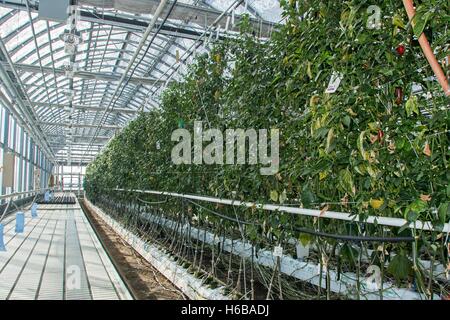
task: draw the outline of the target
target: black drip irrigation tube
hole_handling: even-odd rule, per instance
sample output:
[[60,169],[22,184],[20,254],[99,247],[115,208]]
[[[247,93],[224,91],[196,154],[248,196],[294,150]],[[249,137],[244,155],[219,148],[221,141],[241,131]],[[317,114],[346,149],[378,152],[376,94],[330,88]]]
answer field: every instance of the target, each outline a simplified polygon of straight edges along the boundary
[[[337,234],[333,234],[314,230],[306,228],[299,228],[297,227],[293,229],[299,232],[321,237],[328,238],[350,242],[354,242],[358,243],[363,242],[385,242],[389,243],[412,242],[416,241],[414,237],[384,237],[358,236]],[[202,208],[212,214],[224,219],[240,224],[252,225],[257,226],[262,226],[261,224],[248,222],[234,218],[229,217],[225,215],[218,213],[199,204],[194,201],[187,199],[187,201]]]
[[345,235],[337,234],[332,234],[313,230],[305,228],[295,228],[296,231],[322,237],[330,238],[350,242],[386,242],[390,243],[409,242],[413,242],[416,240],[412,237],[382,237],[360,236]]

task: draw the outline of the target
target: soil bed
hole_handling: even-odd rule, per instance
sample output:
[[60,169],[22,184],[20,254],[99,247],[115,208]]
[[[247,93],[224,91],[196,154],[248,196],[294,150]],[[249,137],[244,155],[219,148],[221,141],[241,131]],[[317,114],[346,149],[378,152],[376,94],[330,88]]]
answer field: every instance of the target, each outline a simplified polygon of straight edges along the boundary
[[123,279],[126,283],[135,299],[140,300],[181,300],[186,298],[182,292],[160,273],[118,235],[101,219],[87,209],[82,200],[79,201],[86,215],[96,231],[98,236],[119,272]]

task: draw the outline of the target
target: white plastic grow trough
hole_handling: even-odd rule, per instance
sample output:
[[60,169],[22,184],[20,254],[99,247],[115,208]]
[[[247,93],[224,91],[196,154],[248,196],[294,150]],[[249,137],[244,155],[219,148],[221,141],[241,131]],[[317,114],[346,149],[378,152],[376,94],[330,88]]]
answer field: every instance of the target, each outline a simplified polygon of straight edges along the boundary
[[[439,280],[444,281],[448,281],[450,280],[443,264],[437,263],[435,262],[433,265],[433,276]],[[307,254],[307,248],[301,248],[302,246],[297,239],[292,238],[288,240],[288,243],[296,247],[297,253],[297,257],[305,257],[309,254]],[[362,251],[361,261],[366,263],[370,263],[371,257],[374,250],[370,249],[367,249],[367,253]],[[426,269],[431,269],[431,261],[426,260],[418,259],[418,262]],[[313,250],[318,251],[317,245],[312,244],[308,244],[307,247],[309,250]],[[389,254],[391,259],[395,257],[396,253],[391,251]],[[336,249],[335,254],[339,254],[338,248]],[[388,261],[386,261],[386,265],[388,265]],[[299,244],[300,244],[300,248],[298,248]]]
[[[209,245],[223,244],[222,250],[246,258],[251,258],[252,252],[252,245],[243,242],[239,240],[233,240],[226,238],[219,237],[208,231],[193,227],[186,223],[182,226],[177,227],[177,222],[172,220],[156,216],[149,213],[141,213],[142,217],[152,223],[156,223],[172,230],[177,230],[178,233],[185,234],[190,228],[190,234],[191,238],[204,242]],[[320,279],[320,265],[312,262],[303,262],[286,255],[282,255],[280,262],[280,270],[282,273],[323,288],[326,289],[326,272],[322,272],[322,282]],[[333,270],[329,270],[330,278],[330,290],[335,293],[342,294],[351,298],[356,297],[357,277],[355,273],[349,272],[341,273],[339,281],[337,272]],[[383,289],[383,299],[388,300],[424,300],[425,296],[415,291],[408,289],[395,287],[394,283],[384,282]],[[271,250],[263,249],[257,250],[253,248],[256,255],[255,263],[273,269],[276,265],[276,258]],[[380,290],[368,284],[362,279],[360,282],[360,295],[361,299],[374,300],[380,300]],[[438,300],[438,295],[434,297]]]
[[[225,199],[185,194],[148,190],[135,190],[115,189],[116,191],[141,193],[148,194],[163,195],[220,204],[236,206],[242,206],[250,208],[257,208],[270,211],[279,212],[283,212],[300,215],[349,221],[356,221],[356,216],[349,213],[336,212],[330,211],[322,212],[319,210],[299,208],[289,207],[278,205],[254,203],[255,202],[245,202],[237,200]],[[407,224],[407,220],[399,218],[370,216],[363,222],[371,224],[377,223],[378,225],[382,225],[390,227],[401,227]],[[432,222],[428,221],[417,221],[408,225],[408,228],[412,229],[433,231],[434,229]],[[435,264],[433,268],[433,272],[439,280],[448,281],[448,275],[445,271],[446,267],[441,264]],[[442,230],[439,232],[449,235],[450,231],[450,223],[445,223]],[[422,260],[418,260],[424,267],[429,269],[431,265],[431,261]],[[293,240],[291,244],[295,244],[297,240]]]
[[[265,210],[317,217],[351,221],[356,221],[355,216],[348,213],[334,212],[328,211],[324,213],[319,210],[296,208],[277,205],[263,204],[226,199],[168,192],[155,191],[149,190],[133,190],[115,189],[120,191],[170,196],[214,203],[252,208],[259,208]],[[315,269],[315,274],[310,272],[299,273],[297,269],[309,270],[312,263],[307,263],[296,260],[291,257],[283,256],[282,261],[281,272],[291,275],[301,280],[317,285],[319,284],[318,265],[314,264],[311,270]],[[337,280],[337,273],[330,269],[331,285],[331,290],[337,293],[341,293],[351,296],[357,285],[356,274],[352,273],[347,273],[341,274],[340,280]],[[425,296],[415,291],[402,288],[397,288],[391,283],[384,283],[383,288],[383,299],[424,299]],[[384,217],[369,216],[364,222],[394,227],[401,227],[408,223],[405,219]],[[360,281],[360,291],[365,291],[359,295],[369,299],[380,299],[380,294],[378,288],[374,288],[369,284],[364,281]],[[264,250],[257,256],[264,257],[258,263],[269,267],[273,267],[276,261],[271,251]],[[433,224],[429,221],[416,221],[415,223],[411,223],[407,226],[412,229],[433,230]],[[246,250],[235,250],[234,254],[246,257],[251,256],[251,245]],[[444,268],[442,265],[437,265],[435,271],[441,273],[438,279],[445,280],[443,272]],[[215,236],[210,233],[206,235],[206,242],[210,244],[216,244],[210,238]],[[450,224],[446,223],[443,228],[442,232],[446,233],[450,233]],[[430,262],[419,260],[425,267],[430,266]],[[174,221],[168,220],[168,227],[173,227]],[[269,253],[271,262],[265,261],[264,258]],[[201,230],[199,240],[202,241],[204,236],[201,232],[206,232]],[[324,278],[321,282],[322,287],[326,286]],[[235,247],[239,240],[233,241]],[[197,236],[196,232],[193,232],[195,237]],[[191,236],[192,230],[196,229],[191,227]],[[225,240],[231,243],[230,239]],[[228,252],[228,248],[223,248]],[[439,298],[436,294],[434,297]],[[292,269],[294,265],[296,269]]]

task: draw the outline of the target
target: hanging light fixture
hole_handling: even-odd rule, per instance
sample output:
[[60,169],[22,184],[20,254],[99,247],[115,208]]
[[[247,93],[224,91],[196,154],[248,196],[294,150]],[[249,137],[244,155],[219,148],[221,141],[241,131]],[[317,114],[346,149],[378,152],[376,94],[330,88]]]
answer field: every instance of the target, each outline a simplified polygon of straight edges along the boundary
[[71,89],[65,89],[64,92],[65,95],[69,101],[70,102],[72,102],[74,98],[75,94],[75,91]]
[[65,76],[70,79],[73,79],[75,72],[77,72],[79,68],[78,63],[75,63],[71,61],[68,61],[70,62],[64,64],[63,67],[64,73],[65,71]]
[[75,29],[79,19],[79,15],[78,6],[74,5],[68,6],[68,16],[66,29],[64,31],[59,37],[65,44],[64,47],[66,54],[72,55],[76,52],[77,46],[83,42],[80,32]]
[[72,33],[67,30],[66,29],[62,35],[60,35],[60,38],[65,44],[64,48],[66,53],[70,55],[74,54],[78,45],[82,43],[82,39],[80,34],[77,30],[76,33]]

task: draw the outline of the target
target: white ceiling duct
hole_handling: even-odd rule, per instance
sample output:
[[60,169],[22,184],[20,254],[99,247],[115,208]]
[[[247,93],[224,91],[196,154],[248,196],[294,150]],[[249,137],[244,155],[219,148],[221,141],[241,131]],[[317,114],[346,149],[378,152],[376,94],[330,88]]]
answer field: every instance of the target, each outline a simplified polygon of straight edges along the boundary
[[78,3],[80,5],[86,5],[108,9],[114,9],[123,11],[128,12],[149,14],[154,12],[159,4],[159,1],[155,0],[79,0]]
[[[79,0],[78,5],[84,5],[107,9],[113,9],[136,14],[152,14],[155,12],[159,2],[158,0]],[[222,11],[217,9],[192,5],[178,2],[174,8],[170,16],[170,19],[193,22],[202,26],[209,26],[221,15]],[[261,35],[267,36],[273,28],[273,22],[263,21],[259,19],[250,19],[256,29],[261,31]],[[227,18],[226,14],[218,23],[218,25],[225,26]],[[169,10],[169,6],[167,6],[160,15],[165,16]],[[235,31],[240,30],[237,26],[233,28],[229,28]],[[236,25],[240,18],[237,15],[236,20]],[[173,3],[170,0],[168,4]]]

